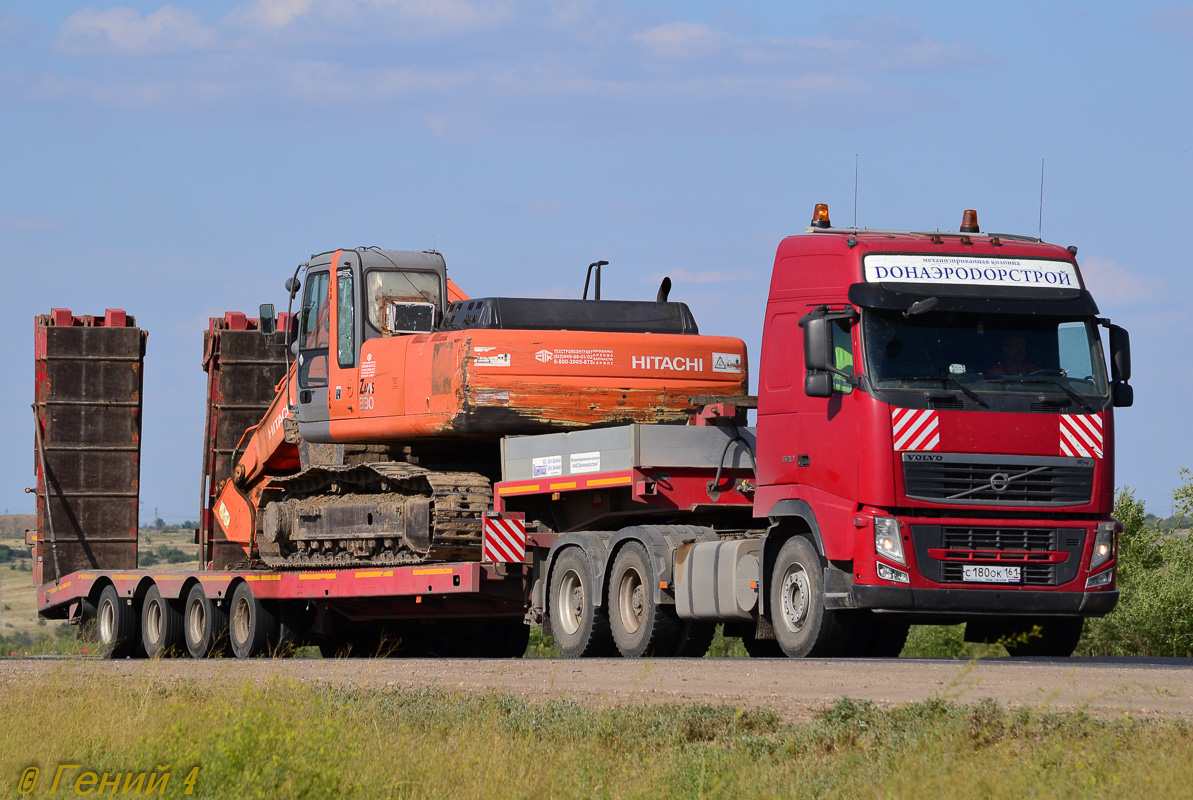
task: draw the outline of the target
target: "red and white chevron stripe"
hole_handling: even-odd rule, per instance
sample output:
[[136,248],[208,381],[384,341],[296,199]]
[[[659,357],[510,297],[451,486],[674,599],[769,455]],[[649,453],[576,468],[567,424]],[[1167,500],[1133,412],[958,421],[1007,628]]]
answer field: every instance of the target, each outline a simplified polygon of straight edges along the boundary
[[892,412],[892,420],[894,447],[895,451],[928,451],[938,449],[940,441],[938,416],[937,411],[929,409],[910,409],[894,408]]
[[1061,453],[1067,456],[1093,457],[1102,458],[1104,438],[1102,414],[1096,413],[1085,415],[1061,415],[1059,424]]
[[520,563],[524,561],[527,539],[524,520],[505,517],[490,516],[486,515],[483,519],[482,561],[496,563]]

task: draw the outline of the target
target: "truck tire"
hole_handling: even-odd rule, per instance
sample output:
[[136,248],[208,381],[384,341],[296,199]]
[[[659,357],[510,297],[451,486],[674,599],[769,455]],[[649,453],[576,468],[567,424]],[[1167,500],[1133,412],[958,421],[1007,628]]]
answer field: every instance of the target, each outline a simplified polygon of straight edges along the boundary
[[96,608],[96,634],[101,655],[108,658],[138,657],[141,653],[140,648],[141,640],[139,619],[136,608],[121,597],[114,586],[108,584],[101,593]]
[[606,610],[595,606],[595,578],[586,555],[577,547],[568,547],[559,553],[552,568],[549,592],[549,605],[554,636],[557,645],[565,658],[609,656],[615,651]]
[[154,585],[149,590],[143,603],[141,616],[142,646],[148,658],[173,657],[181,654],[184,650],[182,613],[176,602],[163,598],[158,587]]
[[823,585],[823,565],[811,542],[803,536],[795,536],[785,542],[777,554],[771,576],[769,609],[776,640],[784,653],[791,658],[836,656],[843,652],[851,643],[846,620],[842,618],[842,613],[824,608]]
[[227,645],[227,632],[228,624],[226,611],[207,598],[201,584],[197,583],[189,590],[184,606],[183,617],[184,638],[187,650],[192,658],[205,658],[225,654]]
[[618,650],[626,658],[670,656],[676,651],[680,637],[680,624],[673,607],[658,603],[654,596],[654,587],[658,585],[652,562],[644,547],[639,542],[629,542],[619,549],[610,575],[606,605],[612,634]]
[[254,596],[248,583],[242,582],[233,591],[229,615],[229,638],[232,650],[237,659],[244,659],[271,655],[278,642],[279,627],[276,615],[269,605]]

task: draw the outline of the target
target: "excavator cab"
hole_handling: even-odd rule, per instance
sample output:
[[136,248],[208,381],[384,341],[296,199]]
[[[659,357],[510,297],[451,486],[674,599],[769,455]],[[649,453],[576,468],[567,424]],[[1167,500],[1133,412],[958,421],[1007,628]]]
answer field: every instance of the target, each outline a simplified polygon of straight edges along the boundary
[[[303,436],[313,441],[328,441],[332,408],[355,394],[361,345],[370,339],[431,332],[444,315],[446,291],[446,271],[444,259],[437,252],[411,252],[361,248],[354,250],[339,250],[313,256],[308,264],[297,335],[297,417]],[[353,411],[358,403],[345,406],[345,411]]]

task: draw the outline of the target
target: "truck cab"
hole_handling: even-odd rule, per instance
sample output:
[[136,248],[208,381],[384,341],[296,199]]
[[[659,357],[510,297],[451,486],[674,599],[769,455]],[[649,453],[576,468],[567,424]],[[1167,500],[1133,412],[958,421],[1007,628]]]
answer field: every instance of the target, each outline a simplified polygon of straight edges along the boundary
[[[1075,261],[1076,250],[1025,237],[980,232],[976,212],[966,211],[960,232],[880,231],[831,227],[826,206],[819,206],[807,234],[785,238],[777,250],[766,311],[758,391],[758,484],[754,515],[769,518],[768,557],[793,535],[809,537],[824,562],[825,608],[832,610],[876,609],[893,619],[929,622],[969,622],[968,637],[988,641],[1038,622],[1046,651],[1073,650],[1084,617],[1106,614],[1115,606],[1116,523],[1112,520],[1114,407],[1132,403],[1128,336],[1101,316]],[[1102,329],[1109,333],[1110,370],[1103,356]],[[783,624],[781,609],[770,609],[776,626]]]

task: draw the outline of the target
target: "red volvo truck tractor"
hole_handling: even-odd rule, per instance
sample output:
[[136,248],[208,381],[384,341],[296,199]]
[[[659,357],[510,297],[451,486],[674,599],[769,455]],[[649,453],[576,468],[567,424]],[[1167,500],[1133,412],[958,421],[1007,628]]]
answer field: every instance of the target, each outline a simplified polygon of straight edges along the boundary
[[[279,651],[287,642],[316,641],[328,652],[371,650],[384,637],[408,653],[514,655],[525,642],[523,620],[546,627],[567,657],[701,655],[719,622],[755,655],[822,656],[897,655],[911,623],[967,623],[968,639],[1008,641],[1013,654],[1069,655],[1087,617],[1109,613],[1116,601],[1112,407],[1131,405],[1128,334],[1102,317],[1080,277],[1075,252],[1027,237],[982,233],[971,211],[957,233],[834,229],[820,205],[806,234],[787,238],[779,245],[768,299],[756,398],[744,395],[745,353],[738,341],[698,336],[677,309],[647,317],[682,321],[656,331],[644,326],[643,310],[596,299],[561,314],[502,298],[452,300],[438,316],[407,297],[377,311],[428,329],[400,332],[407,355],[437,336],[455,349],[430,348],[448,395],[419,406],[421,383],[393,410],[364,420],[340,382],[335,405],[326,381],[315,413],[301,406],[303,344],[266,417],[240,443],[236,470],[206,492],[212,552],[228,553],[228,563],[198,574],[79,570],[41,588],[43,616],[97,616],[109,650],[162,652],[161,640],[200,656],[214,652],[225,633],[238,657]],[[337,285],[370,285],[363,275],[312,259],[307,292],[335,267]],[[318,344],[319,302],[307,297],[296,341]],[[579,386],[593,376],[588,407],[561,388],[556,425],[546,385]],[[330,298],[341,319],[365,319],[373,298]],[[568,327],[582,319],[618,346],[584,344]],[[339,362],[359,365],[368,332],[356,330]],[[453,483],[464,473],[493,483],[463,492]],[[404,378],[417,381],[420,360],[407,356]],[[1109,376],[1098,330],[1109,330]],[[662,403],[649,414],[642,400],[654,391]],[[615,412],[619,386],[632,407]],[[757,406],[757,426],[746,426],[746,411]]]

